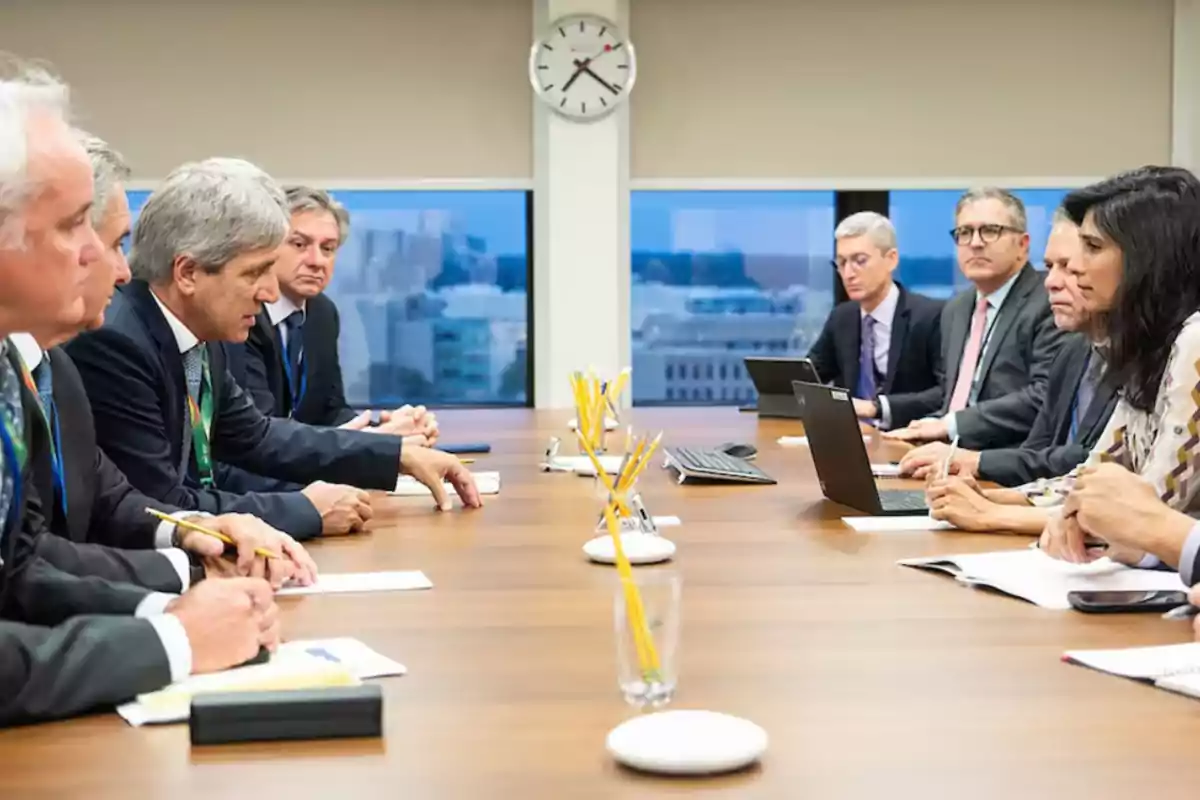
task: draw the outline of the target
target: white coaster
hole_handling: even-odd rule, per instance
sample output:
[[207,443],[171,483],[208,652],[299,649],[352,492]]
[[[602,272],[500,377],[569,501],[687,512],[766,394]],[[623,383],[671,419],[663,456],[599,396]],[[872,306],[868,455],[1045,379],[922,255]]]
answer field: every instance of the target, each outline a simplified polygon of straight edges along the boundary
[[758,761],[768,746],[768,734],[759,726],[747,720],[722,713],[700,710],[673,710],[637,716],[619,725],[610,732],[606,741],[607,750],[617,761],[629,767],[649,772],[677,775],[723,773],[743,768]]
[[[676,551],[675,543],[660,536],[641,533],[622,533],[621,538],[622,547],[631,565],[639,565],[660,563],[671,559]],[[610,534],[604,534],[589,540],[583,547],[584,552],[591,561],[612,565],[616,560],[614,543]]]

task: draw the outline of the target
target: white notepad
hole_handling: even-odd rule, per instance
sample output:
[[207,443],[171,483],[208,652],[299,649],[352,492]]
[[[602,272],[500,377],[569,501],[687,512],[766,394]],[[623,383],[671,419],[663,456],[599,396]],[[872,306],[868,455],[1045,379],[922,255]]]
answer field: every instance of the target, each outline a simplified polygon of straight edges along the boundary
[[1178,574],[1173,572],[1132,568],[1104,559],[1085,565],[1073,564],[1050,557],[1035,547],[1007,551],[899,560],[900,565],[948,572],[963,584],[989,587],[1046,608],[1065,610],[1071,607],[1067,597],[1070,591],[1157,590],[1185,590]]
[[[574,472],[578,474],[594,474],[594,466],[589,456],[585,454],[573,456],[557,456],[546,466],[548,470]],[[620,455],[598,455],[597,458],[606,472],[610,474],[618,474],[624,457]]]
[[[806,436],[781,436],[776,440],[778,444],[784,447],[802,447],[808,445],[808,440]],[[869,443],[872,438],[868,435],[864,435],[863,438],[864,443]]]
[[842,517],[843,523],[859,532],[933,531],[955,530],[954,526],[946,521],[933,519],[927,515],[898,515],[896,516],[876,516]]
[[[396,487],[389,494],[393,496],[432,496],[430,489],[409,475],[402,475],[398,477]],[[479,493],[485,495],[494,495],[500,492],[500,473],[495,471],[474,472],[473,474]],[[458,495],[452,484],[444,483],[447,492],[452,498]]]
[[118,713],[132,726],[183,721],[189,717],[191,697],[199,694],[219,692],[297,689],[357,685],[364,679],[407,673],[405,666],[375,651],[360,641],[348,638],[296,641],[283,643],[266,663],[235,668],[216,673],[191,676],[155,692],[139,695],[136,699],[117,708]]
[[315,584],[308,586],[286,586],[276,591],[276,596],[290,596],[320,594],[420,590],[432,588],[433,584],[421,570],[365,573],[319,573]]
[[1200,699],[1200,643],[1194,643],[1122,649],[1067,651],[1063,660],[1115,675],[1150,682],[1158,687]]

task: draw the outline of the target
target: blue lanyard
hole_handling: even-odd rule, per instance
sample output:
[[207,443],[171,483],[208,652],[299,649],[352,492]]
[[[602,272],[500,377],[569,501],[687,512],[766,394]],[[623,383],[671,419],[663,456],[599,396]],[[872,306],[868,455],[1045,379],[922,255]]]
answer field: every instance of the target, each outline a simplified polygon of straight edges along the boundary
[[2,443],[5,464],[3,469],[12,475],[13,490],[6,518],[4,530],[0,532],[0,539],[5,534],[15,529],[19,523],[22,512],[23,497],[22,466],[18,457],[16,446],[7,420],[1,420],[0,425],[0,443]]
[[52,419],[48,419],[54,443],[52,451],[52,466],[54,486],[65,521],[68,515],[67,492],[65,481],[65,469],[58,409],[56,403],[52,403],[50,411]]
[[302,341],[299,345],[300,349],[298,361],[298,368],[300,372],[299,386],[297,390],[292,370],[290,354],[291,347],[296,345],[293,341],[296,335],[294,331],[288,334],[287,340],[284,344],[283,362],[287,383],[287,387],[291,403],[289,417],[294,415],[302,400],[306,391],[307,379],[305,367],[305,358]]

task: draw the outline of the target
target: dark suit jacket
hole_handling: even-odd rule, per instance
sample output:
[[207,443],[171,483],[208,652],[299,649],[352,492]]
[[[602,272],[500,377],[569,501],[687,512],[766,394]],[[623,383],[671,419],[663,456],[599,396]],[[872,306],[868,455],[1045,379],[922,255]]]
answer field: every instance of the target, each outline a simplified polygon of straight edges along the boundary
[[1081,337],[1068,339],[1061,348],[1052,366],[1044,403],[1025,442],[1018,448],[987,450],[980,454],[979,477],[1006,486],[1016,486],[1040,479],[1064,475],[1084,461],[1106,426],[1118,400],[1118,391],[1114,381],[1102,379],[1081,419],[1077,441],[1069,444],[1072,405],[1088,359],[1091,344]]
[[256,406],[263,414],[278,417],[290,417],[296,421],[319,426],[339,426],[354,418],[356,413],[345,400],[343,380],[338,351],[340,320],[336,306],[332,300],[322,294],[307,300],[304,329],[304,366],[306,389],[297,408],[292,408],[291,394],[288,389],[281,341],[265,310],[260,314],[245,343],[229,346],[229,369],[235,380],[253,400]]
[[[1064,341],[1079,335],[1061,332],[1054,324],[1042,275],[1027,263],[1022,269],[995,318],[984,350],[974,402],[956,415],[960,445],[968,449],[981,450],[1019,445],[1027,438],[1044,400],[1051,365]],[[976,291],[973,287],[957,295],[945,306],[942,316],[942,361],[944,371],[942,387],[913,395],[889,395],[893,418],[916,419],[935,413],[945,414],[955,385],[976,301]]]
[[[153,549],[157,520],[145,513],[145,507],[176,511],[137,492],[96,446],[93,420],[81,380],[68,356],[56,348],[47,353],[52,373],[61,437],[68,505],[66,516],[55,500],[50,430],[38,419],[27,432],[30,443],[30,468],[35,489],[26,516],[27,532],[34,537],[37,553],[63,572],[75,575],[92,575],[142,586],[151,590],[175,593],[183,589],[176,572],[167,559]],[[24,388],[24,406],[35,409],[39,399]]]
[[[941,386],[941,322],[942,302],[908,291],[898,283],[899,295],[890,334],[887,371],[884,381],[878,388],[881,395],[920,392]],[[822,380],[855,391],[859,377],[862,322],[860,306],[857,302],[844,302],[835,307],[828,317],[822,332],[808,354]],[[892,408],[892,423],[895,428],[905,426],[911,419],[897,420]]]
[[[321,521],[314,506],[300,492],[235,494],[201,486],[193,454],[186,475],[179,475],[184,433],[191,430],[186,417],[186,389],[182,358],[171,329],[144,281],[135,281],[116,292],[102,328],[78,337],[65,347],[81,373],[97,423],[98,444],[137,488],[167,504],[214,513],[237,511],[253,514],[300,539],[320,534]],[[306,484],[318,480],[349,484],[371,489],[391,489],[395,485],[402,439],[395,437],[315,427],[262,415],[228,373],[224,345],[207,343],[215,408],[210,438],[214,460],[284,481]]]
[[[63,574],[37,555],[33,541],[20,529],[1,531],[3,565],[0,571],[0,633],[0,726],[62,717],[129,699],[137,694],[161,688],[170,681],[169,660],[150,622],[130,616],[147,591],[94,578],[79,578]],[[24,499],[35,493],[30,469],[25,470]],[[26,406],[25,430],[39,423]]]

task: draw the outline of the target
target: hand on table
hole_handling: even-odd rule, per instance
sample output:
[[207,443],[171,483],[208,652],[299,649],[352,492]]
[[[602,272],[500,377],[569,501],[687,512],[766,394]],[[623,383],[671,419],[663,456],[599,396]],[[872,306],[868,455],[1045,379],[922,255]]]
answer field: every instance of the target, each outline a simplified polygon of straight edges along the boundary
[[430,448],[405,446],[401,448],[400,472],[411,476],[430,489],[438,509],[448,511],[453,508],[443,483],[448,482],[454,487],[465,507],[477,508],[482,506],[482,501],[472,474],[457,456]]
[[175,616],[183,626],[192,652],[192,672],[197,674],[218,671],[242,664],[256,656],[261,645],[274,652],[280,641],[279,615],[271,587],[264,580],[253,578],[231,578],[226,580],[202,582],[167,605],[166,612]]
[[322,519],[322,535],[339,535],[360,532],[373,515],[369,493],[354,487],[317,481],[303,489],[302,493],[315,507]]
[[942,419],[934,418],[927,418],[912,422],[907,427],[883,433],[884,438],[901,441],[916,442],[945,441],[949,439],[948,427]]

